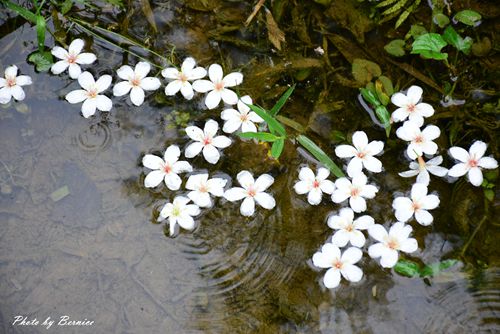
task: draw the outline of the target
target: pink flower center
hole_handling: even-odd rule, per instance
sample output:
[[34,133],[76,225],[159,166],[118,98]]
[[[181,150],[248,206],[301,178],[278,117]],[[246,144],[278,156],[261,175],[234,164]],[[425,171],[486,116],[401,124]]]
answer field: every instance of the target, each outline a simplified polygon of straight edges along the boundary
[[256,189],[254,189],[251,185],[247,190],[248,196],[253,197],[255,196],[257,192]]
[[73,64],[76,63],[77,57],[77,55],[73,54],[69,54],[67,57],[67,61],[69,64]]
[[352,187],[351,190],[350,194],[352,198],[353,197],[357,197],[359,195],[360,191],[357,187]]
[[336,258],[333,262],[332,267],[336,268],[337,269],[342,269],[343,265],[341,261],[337,259]]
[[354,228],[352,224],[349,224],[345,229],[346,231],[351,232],[355,229]]
[[422,135],[418,135],[414,140],[415,143],[423,143],[424,141],[424,137],[423,139]]
[[95,98],[98,94],[98,92],[96,88],[93,88],[87,91],[87,96],[90,98]]
[[6,86],[8,87],[12,87],[16,85],[16,78],[14,77],[6,77]]
[[412,202],[412,207],[414,211],[420,210],[421,208],[421,204],[415,201]]
[[248,119],[248,114],[242,114],[240,115],[240,119],[242,122],[246,122]]
[[167,174],[168,174],[172,171],[172,167],[168,164],[166,164],[163,168],[164,172]]
[[184,73],[180,72],[178,75],[178,80],[182,81],[184,83],[188,81],[188,79],[186,75]]
[[473,158],[474,159],[470,159],[468,162],[468,164],[471,168],[479,166],[478,165],[478,160]]
[[141,79],[135,76],[130,80],[131,85],[133,85],[135,87],[140,86],[141,80]]
[[207,138],[206,136],[203,140],[203,144],[205,145],[208,145],[212,143],[212,138],[207,136]]
[[363,159],[366,155],[366,153],[364,152],[358,152],[357,155],[358,158]]
[[315,188],[318,188],[320,186],[320,182],[318,180],[314,180],[312,185],[314,189]]
[[221,81],[217,82],[215,84],[215,90],[218,91],[222,91],[220,90],[224,89],[224,83]]
[[389,239],[386,244],[387,246],[388,247],[392,249],[397,250],[399,249],[399,242],[398,244],[397,240],[391,239]]
[[414,104],[411,104],[407,105],[407,110],[409,113],[413,113],[416,109],[416,105]]
[[199,187],[199,191],[203,193],[209,192],[208,191],[208,189],[206,185],[202,185]]

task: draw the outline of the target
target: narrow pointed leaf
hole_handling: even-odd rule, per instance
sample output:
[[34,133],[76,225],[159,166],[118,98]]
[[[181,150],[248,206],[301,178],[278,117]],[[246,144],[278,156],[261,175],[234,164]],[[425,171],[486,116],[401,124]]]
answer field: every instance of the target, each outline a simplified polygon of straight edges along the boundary
[[294,91],[296,85],[294,83],[294,85],[288,88],[286,92],[282,95],[278,101],[269,112],[270,115],[272,116],[276,116],[286,102]]
[[285,139],[278,139],[278,140],[274,142],[271,148],[271,156],[277,159],[279,158],[283,150],[285,141],[283,140]]
[[270,142],[274,142],[282,138],[271,133],[263,132],[243,132],[245,133],[241,133],[237,134],[242,138],[251,139],[256,139],[262,141]]
[[275,132],[282,136],[286,137],[286,132],[283,126],[276,120],[267,112],[262,108],[255,105],[248,104],[248,105],[252,111],[253,111],[263,119],[268,125],[271,132]]
[[304,135],[300,135],[296,138],[302,146],[308,151],[326,167],[337,177],[343,177],[345,176],[341,169],[335,164],[327,154],[310,139]]

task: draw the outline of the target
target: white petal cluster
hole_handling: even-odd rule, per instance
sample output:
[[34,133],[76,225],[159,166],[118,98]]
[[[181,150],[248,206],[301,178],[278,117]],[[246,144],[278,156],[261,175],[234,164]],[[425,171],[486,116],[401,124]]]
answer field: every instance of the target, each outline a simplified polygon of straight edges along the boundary
[[344,247],[349,243],[356,247],[363,247],[366,240],[364,234],[360,231],[365,230],[374,225],[374,220],[371,216],[367,215],[362,216],[354,220],[354,213],[352,209],[348,208],[344,208],[339,211],[339,214],[329,217],[327,223],[330,228],[337,230],[332,237],[332,243],[340,247]]
[[110,75],[104,75],[97,79],[96,81],[90,72],[83,72],[78,77],[78,82],[82,89],[71,91],[65,97],[68,102],[74,104],[83,102],[81,110],[84,117],[87,118],[95,114],[96,110],[105,111],[110,111],[112,107],[112,102],[110,98],[100,93],[104,92],[111,85],[112,79]]
[[216,164],[220,158],[220,153],[218,149],[223,149],[231,145],[231,139],[225,136],[214,136],[217,134],[219,126],[217,122],[213,120],[208,120],[205,124],[203,131],[199,127],[193,126],[186,127],[186,133],[194,142],[187,146],[185,152],[185,156],[188,158],[192,158],[202,152],[205,160],[211,164]]
[[186,189],[191,190],[188,194],[188,196],[194,203],[200,207],[211,207],[213,204],[210,194],[216,197],[222,197],[224,194],[224,188],[227,184],[227,180],[220,178],[215,178],[209,179],[209,174],[205,173],[200,174],[192,175],[188,178],[186,185]]
[[392,120],[396,122],[401,122],[407,120],[420,127],[424,124],[424,117],[431,117],[434,113],[434,108],[429,104],[420,102],[422,97],[423,91],[421,87],[417,86],[411,86],[407,91],[406,95],[400,92],[393,94],[391,98],[392,103],[399,107],[399,108],[394,111],[391,116]]
[[81,39],[74,39],[70,44],[67,50],[59,46],[55,46],[51,51],[52,55],[53,55],[60,60],[53,64],[51,68],[51,72],[57,75],[63,72],[68,68],[69,76],[73,79],[77,79],[81,73],[81,69],[80,65],[88,65],[94,63],[97,59],[94,53],[82,53],[84,45],[84,41]]
[[249,109],[251,107],[247,106],[252,104],[252,100],[250,96],[244,95],[237,103],[237,110],[230,108],[223,110],[221,114],[221,118],[225,121],[223,128],[223,131],[227,133],[232,133],[236,131],[241,128],[241,132],[257,132],[257,128],[255,123],[260,123],[265,121],[254,112]]
[[471,146],[468,153],[465,149],[458,147],[451,147],[449,151],[450,156],[459,161],[457,164],[450,169],[448,175],[455,177],[460,177],[466,174],[470,183],[475,186],[480,186],[483,181],[483,177],[481,169],[494,169],[498,167],[498,163],[493,157],[484,157],[487,147],[485,143],[481,141],[476,141]]
[[234,72],[224,76],[222,67],[218,64],[211,64],[208,70],[208,75],[210,80],[196,80],[192,85],[194,90],[201,93],[208,93],[205,98],[205,104],[209,109],[213,109],[219,105],[221,98],[226,104],[233,105],[238,102],[238,96],[233,90],[227,89],[236,86],[242,83],[244,75],[238,72]]
[[438,208],[440,201],[437,195],[427,195],[428,190],[426,185],[418,183],[416,183],[412,186],[410,198],[406,197],[397,197],[393,202],[393,206],[396,218],[401,222],[406,222],[414,215],[418,223],[424,226],[430,225],[433,221],[433,216],[427,211]]
[[183,228],[187,230],[193,230],[195,226],[195,222],[193,217],[200,214],[200,209],[197,205],[193,204],[188,204],[190,201],[190,199],[182,196],[178,196],[174,198],[173,203],[167,203],[162,209],[158,218],[158,221],[162,221],[168,218],[170,235],[175,234],[175,228],[177,224]]
[[179,147],[175,145],[171,145],[166,150],[164,154],[164,159],[157,156],[148,154],[144,156],[142,162],[145,167],[154,170],[145,177],[144,184],[146,188],[152,188],[158,186],[163,180],[170,191],[171,190],[177,190],[180,188],[182,181],[178,174],[185,172],[192,172],[192,167],[187,161],[178,161],[180,155],[180,151]]
[[323,193],[329,194],[331,195],[335,189],[335,186],[333,182],[327,179],[330,173],[328,169],[322,167],[318,169],[317,175],[308,167],[302,167],[299,173],[299,181],[294,185],[294,189],[297,194],[308,194],[308,200],[309,204],[313,205],[317,205],[321,202]]
[[433,155],[437,152],[438,146],[432,141],[440,136],[440,129],[436,126],[432,125],[428,125],[425,129],[421,130],[419,126],[410,121],[406,121],[403,126],[397,129],[396,134],[402,140],[409,142],[406,153],[410,159],[414,160],[423,154]]
[[411,161],[409,166],[410,170],[404,172],[400,172],[399,175],[402,177],[410,177],[417,176],[416,183],[423,184],[427,186],[430,182],[430,174],[441,177],[447,176],[449,170],[439,165],[443,162],[442,156],[437,156],[425,162],[422,156],[418,156],[418,162]]
[[143,104],[145,96],[145,91],[153,91],[159,89],[161,84],[159,79],[154,77],[147,77],[151,69],[150,63],[145,62],[138,62],[133,70],[129,65],[122,65],[117,71],[119,78],[125,80],[116,84],[113,88],[113,94],[116,96],[122,96],[130,93],[131,100],[134,105],[139,106]]
[[232,202],[242,200],[243,201],[240,207],[240,211],[243,216],[253,216],[255,209],[255,203],[266,209],[270,210],[274,208],[276,204],[274,198],[269,194],[265,192],[274,182],[274,178],[267,174],[262,174],[255,180],[250,172],[246,171],[242,171],[237,175],[237,179],[241,187],[234,187],[228,190],[224,194],[224,196],[227,200]]
[[349,198],[349,204],[353,211],[359,213],[367,210],[366,199],[370,199],[374,198],[379,189],[375,186],[367,183],[368,181],[366,175],[359,173],[352,178],[352,181],[345,177],[340,178],[335,181],[336,188],[332,194],[332,201],[336,203],[341,203]]
[[202,79],[206,76],[207,72],[204,68],[200,67],[196,67],[196,61],[191,57],[186,58],[181,66],[180,72],[177,68],[173,67],[164,69],[161,73],[164,78],[170,80],[169,84],[165,88],[165,94],[168,96],[172,96],[180,91],[184,98],[188,100],[192,99],[194,95],[193,87],[192,86],[191,81]]
[[418,244],[415,238],[408,238],[412,231],[412,227],[401,222],[398,222],[393,224],[388,232],[382,225],[376,224],[370,227],[368,230],[369,235],[378,242],[370,246],[368,250],[370,257],[375,258],[380,258],[380,265],[385,268],[390,268],[394,267],[398,260],[400,251],[407,253],[414,253],[418,248]]
[[384,143],[380,141],[373,141],[369,143],[366,133],[362,131],[358,131],[353,134],[352,139],[353,146],[349,145],[341,145],[336,147],[335,152],[338,157],[343,158],[351,158],[347,168],[348,175],[352,177],[362,171],[363,167],[371,172],[378,173],[382,171],[382,162],[373,156],[380,154],[383,151]]
[[26,75],[18,75],[18,69],[16,65],[11,65],[6,68],[4,78],[0,78],[0,104],[8,104],[13,97],[16,101],[21,101],[25,99],[25,93],[22,87],[23,86],[32,84],[32,78]]

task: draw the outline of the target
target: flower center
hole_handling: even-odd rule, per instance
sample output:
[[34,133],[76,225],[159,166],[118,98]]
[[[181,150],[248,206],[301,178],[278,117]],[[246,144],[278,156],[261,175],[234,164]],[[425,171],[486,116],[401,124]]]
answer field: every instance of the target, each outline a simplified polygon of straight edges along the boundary
[[69,54],[67,57],[67,61],[69,64],[73,64],[76,63],[77,57],[77,55],[73,54]]
[[163,168],[164,172],[167,174],[168,174],[172,171],[172,167],[168,164],[165,164]]
[[468,164],[471,168],[479,166],[478,165],[478,160],[476,159],[470,159],[468,162]]
[[178,80],[182,81],[184,83],[188,81],[188,79],[186,75],[184,73],[180,72],[178,75]]
[[242,122],[246,122],[248,119],[248,114],[242,114],[240,115],[240,119]]
[[410,104],[407,106],[407,110],[409,113],[413,113],[416,109],[416,105],[414,104]]
[[87,94],[88,98],[96,98],[96,97],[98,94],[98,92],[96,88],[91,88],[91,89],[87,91]]
[[417,143],[423,143],[424,141],[424,137],[423,139],[422,135],[419,135],[415,137],[414,142]]
[[181,209],[179,207],[175,206],[172,211],[172,216],[179,216],[181,213]]
[[208,187],[205,185],[201,185],[199,188],[199,192],[205,193],[208,192]]
[[130,80],[131,85],[136,86],[134,87],[140,86],[141,80],[141,79],[135,76]]
[[8,87],[12,87],[16,85],[16,77],[12,77],[8,76],[7,78],[6,76],[6,86]]
[[224,83],[221,81],[217,82],[215,84],[215,90],[218,91],[222,91],[220,90],[224,89]]
[[366,155],[366,153],[364,152],[358,152],[357,155],[358,158],[363,159]]
[[357,197],[359,195],[360,191],[357,187],[352,187],[351,190],[350,194],[352,198],[353,197]]
[[206,136],[203,140],[203,144],[205,145],[208,145],[212,143],[212,138],[207,136],[207,138]]
[[351,232],[355,229],[354,228],[352,224],[349,224],[345,229],[346,231]]
[[342,269],[343,265],[341,261],[339,259],[335,259],[332,264],[332,267],[338,269]]
[[315,188],[318,188],[320,186],[320,182],[318,180],[314,180],[312,185],[314,189]]
[[248,195],[248,196],[253,197],[256,195],[257,191],[251,186],[252,187],[249,187],[247,191]]
[[387,247],[388,247],[392,249],[397,250],[399,249],[399,245],[398,241],[391,238],[386,242]]
[[415,201],[412,202],[412,207],[414,211],[420,210],[421,208],[421,204]]

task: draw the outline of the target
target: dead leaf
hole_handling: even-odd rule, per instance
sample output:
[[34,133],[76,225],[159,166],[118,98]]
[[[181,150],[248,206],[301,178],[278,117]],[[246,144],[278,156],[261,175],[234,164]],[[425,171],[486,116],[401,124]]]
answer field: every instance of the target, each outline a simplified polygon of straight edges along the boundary
[[281,50],[281,43],[286,41],[285,40],[285,34],[279,28],[273,17],[271,12],[270,11],[266,9],[266,21],[268,32],[268,38],[273,45],[279,50]]

